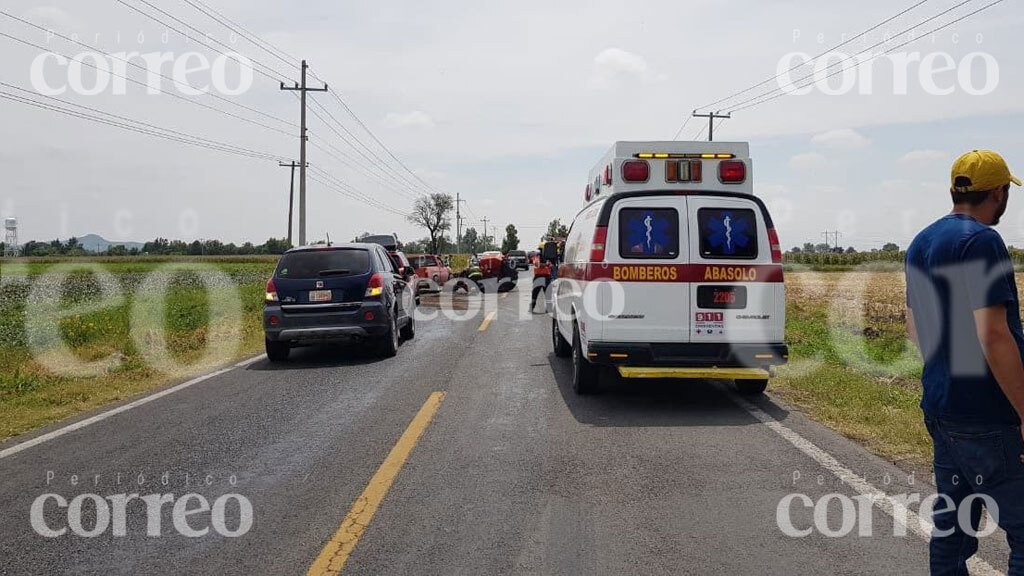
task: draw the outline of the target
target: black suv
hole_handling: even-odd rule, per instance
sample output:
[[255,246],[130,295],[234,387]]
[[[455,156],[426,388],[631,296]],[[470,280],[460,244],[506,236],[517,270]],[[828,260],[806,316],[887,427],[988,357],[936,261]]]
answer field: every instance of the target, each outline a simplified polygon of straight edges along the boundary
[[267,357],[274,362],[287,360],[291,347],[328,342],[373,342],[379,355],[389,357],[396,355],[400,339],[412,339],[416,333],[413,315],[415,305],[411,288],[398,272],[387,252],[378,244],[353,243],[324,246],[302,247],[290,250],[283,255],[266,287],[264,325]]

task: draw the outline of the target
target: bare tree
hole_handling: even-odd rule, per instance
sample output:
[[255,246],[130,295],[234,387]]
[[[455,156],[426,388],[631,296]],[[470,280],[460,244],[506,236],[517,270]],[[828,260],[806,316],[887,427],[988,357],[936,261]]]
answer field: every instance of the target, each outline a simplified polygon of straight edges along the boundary
[[415,203],[412,211],[408,218],[410,222],[421,226],[427,230],[430,238],[430,251],[436,255],[439,251],[439,240],[444,231],[450,230],[451,224],[449,217],[451,212],[454,208],[454,200],[450,195],[437,193],[419,198]]

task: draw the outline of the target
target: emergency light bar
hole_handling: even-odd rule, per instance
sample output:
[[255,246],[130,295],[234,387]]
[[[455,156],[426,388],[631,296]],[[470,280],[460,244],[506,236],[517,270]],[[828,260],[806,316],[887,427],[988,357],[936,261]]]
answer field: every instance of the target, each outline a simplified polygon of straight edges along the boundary
[[642,159],[732,159],[736,157],[734,154],[728,153],[638,153],[633,156]]

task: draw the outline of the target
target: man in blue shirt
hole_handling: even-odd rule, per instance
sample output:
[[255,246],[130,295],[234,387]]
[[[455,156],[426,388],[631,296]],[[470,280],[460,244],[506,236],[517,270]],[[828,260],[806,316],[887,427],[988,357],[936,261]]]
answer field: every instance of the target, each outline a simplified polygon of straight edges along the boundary
[[989,226],[997,225],[1006,208],[1011,184],[1021,185],[998,154],[990,151],[972,151],[955,161],[951,174],[952,212],[927,227],[915,237],[906,254],[908,336],[917,344],[924,358],[922,407],[926,424],[934,443],[934,469],[939,496],[934,508],[935,531],[930,544],[930,573],[937,575],[968,575],[966,562],[978,549],[977,532],[983,501],[1006,533],[1011,550],[1009,575],[1024,575],[1024,448],[1019,419],[1024,410],[1024,337],[1012,262],[1000,235]]

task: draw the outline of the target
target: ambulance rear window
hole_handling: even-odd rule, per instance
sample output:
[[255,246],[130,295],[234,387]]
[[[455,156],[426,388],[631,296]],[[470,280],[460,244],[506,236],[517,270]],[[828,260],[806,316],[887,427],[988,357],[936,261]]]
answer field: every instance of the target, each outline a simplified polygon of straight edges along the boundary
[[752,209],[718,208],[700,208],[698,212],[698,220],[701,258],[710,259],[754,259],[758,256],[756,215]]
[[679,254],[679,216],[677,210],[670,208],[622,208],[619,213],[619,255],[624,258],[645,259],[676,259]]

